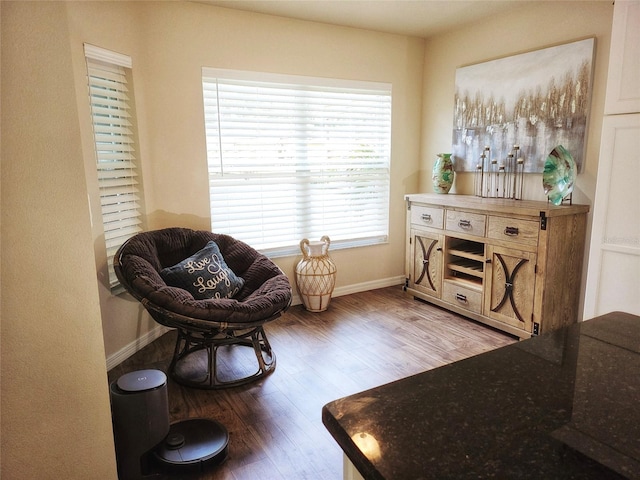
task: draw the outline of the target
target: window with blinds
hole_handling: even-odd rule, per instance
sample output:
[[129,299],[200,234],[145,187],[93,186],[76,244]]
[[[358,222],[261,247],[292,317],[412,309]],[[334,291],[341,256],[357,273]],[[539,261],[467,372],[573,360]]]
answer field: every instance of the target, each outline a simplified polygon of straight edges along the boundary
[[326,234],[332,239],[332,249],[383,243],[388,239],[391,117],[391,85],[385,84],[263,74],[203,68],[203,89],[212,231],[232,235],[272,256],[298,253],[301,238],[316,240]]
[[87,60],[89,90],[95,145],[97,170],[102,216],[106,246],[110,285],[112,289],[120,286],[113,268],[113,257],[120,245],[126,240],[142,230],[141,209],[137,179],[138,171],[135,161],[135,143],[132,128],[131,110],[128,96],[126,68],[131,68],[131,61],[129,57],[100,49],[89,45],[85,45],[85,53]]

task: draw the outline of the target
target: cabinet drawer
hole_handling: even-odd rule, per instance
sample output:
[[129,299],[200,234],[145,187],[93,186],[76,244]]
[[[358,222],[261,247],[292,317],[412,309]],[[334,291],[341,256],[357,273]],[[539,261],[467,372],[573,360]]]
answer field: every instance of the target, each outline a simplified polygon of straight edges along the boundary
[[442,299],[447,302],[476,313],[482,313],[482,293],[481,291],[466,287],[454,282],[446,281],[444,282]]
[[443,229],[443,220],[444,216],[442,208],[423,205],[411,204],[411,224],[439,229]]
[[489,216],[488,222],[487,237],[495,239],[515,242],[530,245],[537,245],[538,239],[539,224],[537,221],[516,219],[512,219],[505,217]]
[[446,229],[451,231],[465,233],[478,236],[484,236],[485,234],[486,215],[457,211],[447,210],[446,219]]

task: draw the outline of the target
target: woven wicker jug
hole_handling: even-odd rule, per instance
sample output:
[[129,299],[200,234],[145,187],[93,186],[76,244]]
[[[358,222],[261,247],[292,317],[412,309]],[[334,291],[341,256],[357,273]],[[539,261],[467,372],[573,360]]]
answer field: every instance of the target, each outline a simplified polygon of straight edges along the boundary
[[328,236],[323,236],[320,241],[310,241],[306,238],[300,241],[300,247],[303,257],[297,265],[295,270],[297,287],[304,306],[310,312],[321,312],[328,308],[335,285],[336,271],[336,266],[328,254],[330,240]]

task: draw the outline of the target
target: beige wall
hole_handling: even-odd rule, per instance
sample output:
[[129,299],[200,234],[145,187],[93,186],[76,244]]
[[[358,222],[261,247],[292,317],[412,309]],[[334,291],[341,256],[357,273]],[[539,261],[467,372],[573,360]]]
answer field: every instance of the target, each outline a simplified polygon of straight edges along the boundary
[[[144,2],[126,2],[67,2],[66,6],[69,29],[69,46],[71,53],[75,83],[76,99],[87,186],[89,193],[91,213],[94,219],[100,219],[101,214],[95,163],[95,155],[86,77],[86,65],[83,45],[87,43],[130,56],[133,63],[133,76],[129,94],[133,105],[140,117],[140,126],[145,127],[147,117],[144,107],[145,95],[142,58],[145,58],[146,38]],[[92,231],[95,253],[95,262],[105,350],[108,358],[128,346],[124,355],[132,353],[140,346],[140,339],[157,328],[157,324],[153,321],[136,300],[127,295],[112,296],[109,286],[104,237],[101,221],[97,220],[93,225]],[[139,165],[145,169],[140,182],[145,196],[151,196],[153,192],[154,163],[146,153],[149,148],[146,136],[141,136],[138,153]],[[124,356],[115,359],[123,360]]]
[[8,479],[27,479],[116,478],[107,381],[91,231],[81,145],[65,6],[57,3],[3,2],[1,30],[2,38],[2,333],[1,380],[2,476]]

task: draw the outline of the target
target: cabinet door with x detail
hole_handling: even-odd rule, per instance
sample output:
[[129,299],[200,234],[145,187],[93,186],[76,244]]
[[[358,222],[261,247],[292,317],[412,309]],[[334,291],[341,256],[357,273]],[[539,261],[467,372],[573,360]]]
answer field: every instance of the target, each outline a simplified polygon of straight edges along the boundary
[[535,294],[536,264],[536,254],[511,248],[487,245],[487,263],[485,271],[485,316],[531,333],[533,323],[532,318]]
[[411,248],[412,250],[413,268],[411,281],[415,289],[437,298],[441,298],[442,280],[442,246],[443,244],[442,235],[435,234],[418,231],[413,231]]

